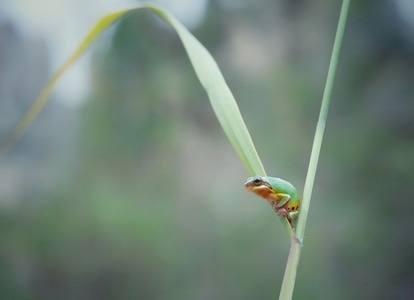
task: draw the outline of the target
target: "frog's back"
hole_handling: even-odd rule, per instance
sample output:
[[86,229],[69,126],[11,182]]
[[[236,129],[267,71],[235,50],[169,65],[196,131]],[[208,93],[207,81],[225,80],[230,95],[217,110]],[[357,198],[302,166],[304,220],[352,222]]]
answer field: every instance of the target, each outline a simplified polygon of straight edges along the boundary
[[280,193],[282,193],[290,195],[292,200],[295,201],[295,200],[299,200],[299,195],[295,187],[290,183],[280,178],[268,177],[267,180],[271,185],[273,189]]

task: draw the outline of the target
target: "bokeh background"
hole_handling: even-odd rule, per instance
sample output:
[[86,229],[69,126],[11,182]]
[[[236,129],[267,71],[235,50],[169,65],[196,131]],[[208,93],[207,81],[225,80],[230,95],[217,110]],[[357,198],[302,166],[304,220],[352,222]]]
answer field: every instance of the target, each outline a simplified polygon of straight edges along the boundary
[[[164,23],[149,13],[138,13],[129,16],[104,35],[59,85],[51,101],[16,147],[0,163],[0,299],[273,299],[277,297],[284,271],[290,241],[279,221],[266,202],[244,191],[243,184],[248,174],[222,132],[178,38]],[[352,1],[322,150],[295,291],[295,299],[414,299],[414,21],[414,2],[407,0]],[[244,1],[230,0],[166,1],[161,1],[185,23],[215,57],[236,98],[268,174],[289,180],[302,192],[340,7],[340,1],[315,0]],[[116,1],[1,0],[0,5],[0,139],[4,142],[52,74],[101,15],[118,8]]]

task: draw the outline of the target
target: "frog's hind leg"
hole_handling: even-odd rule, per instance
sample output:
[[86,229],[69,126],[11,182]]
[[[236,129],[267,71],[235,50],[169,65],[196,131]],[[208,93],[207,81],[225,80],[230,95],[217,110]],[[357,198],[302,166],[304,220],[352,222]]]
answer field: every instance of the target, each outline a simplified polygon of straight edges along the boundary
[[287,211],[285,207],[284,207],[279,208],[276,204],[274,206],[273,204],[273,209],[277,215],[285,217],[289,222],[291,224],[292,224],[292,220],[290,215],[288,211]]

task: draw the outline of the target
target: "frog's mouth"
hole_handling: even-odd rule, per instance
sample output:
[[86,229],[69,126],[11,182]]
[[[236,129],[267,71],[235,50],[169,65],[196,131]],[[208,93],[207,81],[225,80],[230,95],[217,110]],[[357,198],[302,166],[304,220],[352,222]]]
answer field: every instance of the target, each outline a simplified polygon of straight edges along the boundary
[[246,190],[255,194],[263,198],[268,199],[269,197],[273,192],[269,184],[265,183],[263,183],[259,186],[255,186],[254,183],[250,182],[249,182],[245,184],[245,186]]

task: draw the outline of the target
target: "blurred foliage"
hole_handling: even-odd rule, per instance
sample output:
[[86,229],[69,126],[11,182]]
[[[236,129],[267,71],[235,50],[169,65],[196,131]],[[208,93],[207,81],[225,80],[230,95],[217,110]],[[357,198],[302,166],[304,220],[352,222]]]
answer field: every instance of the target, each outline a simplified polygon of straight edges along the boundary
[[[2,163],[4,190],[24,161],[40,161],[31,171],[48,182],[45,189],[36,189],[33,184],[17,185],[21,191],[12,206],[5,198],[0,213],[0,299],[270,299],[278,294],[287,256],[289,240],[279,222],[265,202],[244,193],[242,186],[247,174],[218,125],[203,91],[176,35],[158,20],[145,13],[128,17],[115,29],[111,42],[100,43],[94,53],[92,92],[76,118],[77,127],[61,128],[62,118],[56,117],[37,129],[45,130],[38,149],[59,149],[57,158],[30,151],[31,132],[23,139],[18,152]],[[412,38],[413,25],[404,22],[391,1],[354,1],[351,8],[320,161],[295,294],[296,299],[411,299],[414,294],[413,219],[409,215],[413,211],[414,141],[414,114],[413,89],[414,51]],[[211,1],[204,21],[194,32],[216,58],[236,98],[269,175],[283,177],[302,189],[330,55],[340,2],[314,1],[261,1],[259,5],[246,3],[227,7],[220,1]],[[49,127],[62,129],[56,143],[47,141]],[[39,167],[53,163],[58,167]],[[75,134],[76,142],[67,142]]]

